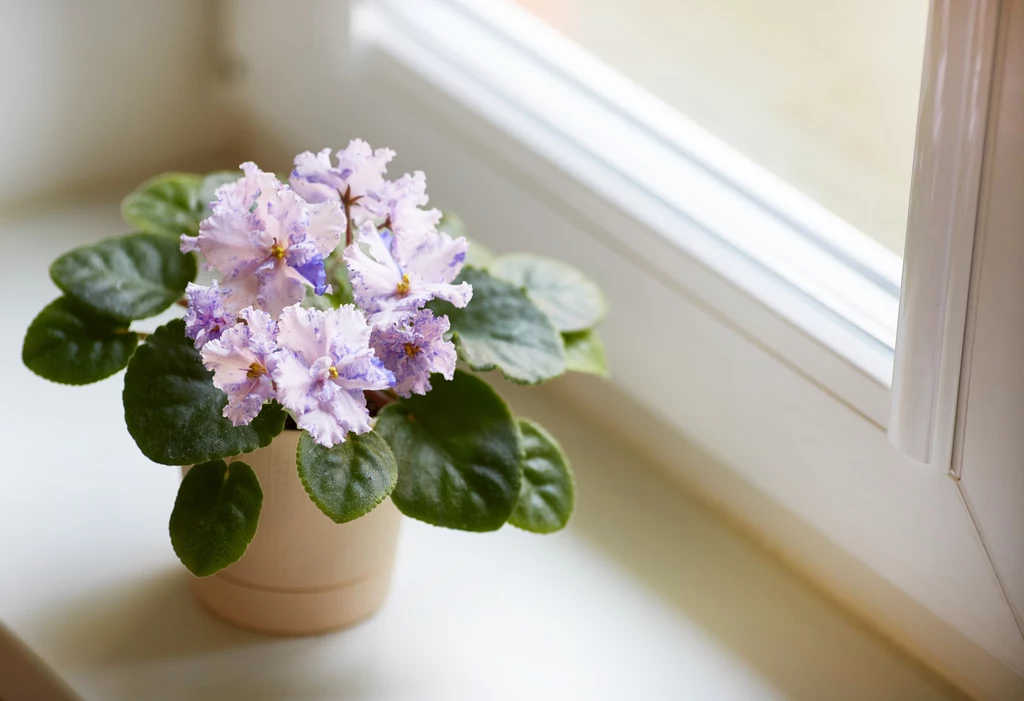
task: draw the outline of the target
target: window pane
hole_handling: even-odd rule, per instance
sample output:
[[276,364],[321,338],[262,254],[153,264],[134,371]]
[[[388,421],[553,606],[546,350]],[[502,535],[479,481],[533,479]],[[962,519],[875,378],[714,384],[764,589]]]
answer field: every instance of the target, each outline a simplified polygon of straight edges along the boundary
[[515,0],[536,15],[758,163],[899,255],[903,250],[928,6],[929,0],[672,0]]

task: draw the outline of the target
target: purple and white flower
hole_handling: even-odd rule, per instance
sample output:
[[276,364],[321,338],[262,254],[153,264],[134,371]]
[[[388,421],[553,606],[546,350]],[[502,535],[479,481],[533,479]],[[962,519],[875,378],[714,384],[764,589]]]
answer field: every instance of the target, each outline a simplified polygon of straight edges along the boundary
[[181,236],[182,252],[201,251],[208,264],[224,275],[221,282],[227,308],[237,310],[254,304],[275,316],[285,307],[303,300],[307,283],[317,295],[328,291],[324,260],[340,242],[346,226],[344,213],[337,201],[311,205],[271,174],[262,172],[255,164],[246,162],[241,167],[246,175],[237,182],[218,188],[212,216],[202,222],[198,237]]
[[395,376],[384,367],[369,344],[371,330],[362,312],[350,305],[326,312],[292,305],[283,310],[279,321],[278,344],[273,375],[277,388],[278,399],[292,414],[299,428],[306,430],[316,442],[327,447],[343,442],[349,432],[364,433],[370,430],[369,415],[363,390],[384,390],[394,384]]
[[405,320],[387,328],[374,328],[369,342],[385,367],[393,373],[396,379],[394,390],[399,396],[408,397],[414,394],[425,394],[431,390],[430,377],[431,373],[440,373],[448,380],[452,380],[456,365],[457,356],[454,344],[444,339],[444,334],[449,330],[450,322],[446,316],[435,317],[430,310],[423,309]]
[[264,403],[274,398],[276,394],[272,375],[275,365],[277,325],[271,316],[260,310],[249,307],[237,313],[241,322],[222,332],[218,339],[211,340],[202,347],[201,354],[205,367],[214,373],[213,384],[227,394],[228,402],[222,414],[236,426],[250,423],[259,413]]
[[186,286],[187,310],[184,318],[186,335],[193,340],[196,348],[200,349],[209,341],[219,338],[223,332],[237,323],[237,314],[231,312],[225,307],[223,291],[215,280],[210,287],[190,283]]
[[411,175],[407,174],[394,181],[384,181],[379,188],[369,191],[359,202],[362,209],[375,219],[383,221],[383,227],[392,230],[399,239],[433,233],[442,216],[441,210],[435,209],[421,209],[428,203],[425,174],[420,170]]
[[381,232],[368,221],[359,228],[357,241],[344,250],[344,254],[356,303],[365,311],[374,326],[387,327],[416,311],[431,299],[443,299],[460,308],[468,303],[472,295],[472,287],[467,283],[451,284],[463,266],[468,245],[464,237],[453,239],[445,233],[434,231],[411,236],[397,237],[388,230]]
[[290,179],[291,187],[309,202],[343,201],[351,206],[350,214],[357,226],[366,218],[359,206],[361,198],[381,187],[386,167],[395,155],[393,150],[385,148],[373,150],[365,141],[355,139],[350,142],[346,148],[336,153],[337,165],[332,164],[329,147],[315,154],[308,151],[296,156]]

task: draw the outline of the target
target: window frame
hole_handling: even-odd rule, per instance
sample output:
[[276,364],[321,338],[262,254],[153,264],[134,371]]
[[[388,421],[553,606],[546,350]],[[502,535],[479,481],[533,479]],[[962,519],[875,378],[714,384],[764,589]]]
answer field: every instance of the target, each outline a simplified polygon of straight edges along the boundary
[[[583,178],[588,167],[554,138],[531,143],[512,119],[501,120],[473,85],[392,31],[374,33],[373,16],[384,1],[302,0],[287,4],[260,0],[235,6],[228,23],[229,49],[246,69],[225,94],[246,121],[261,160],[275,162],[293,151],[340,143],[355,135],[398,149],[399,168],[428,170],[432,200],[461,211],[474,237],[498,250],[527,249],[565,258],[599,280],[613,302],[605,333],[614,375],[610,384],[570,377],[549,389],[639,447],[640,452],[725,509],[774,549],[889,636],[959,686],[982,698],[1009,699],[1024,693],[1024,639],[956,477],[906,456],[886,439],[889,389],[784,316],[757,296],[758,270],[754,268],[745,287],[664,237],[678,219],[671,211],[621,206]],[[300,48],[282,55],[259,48],[284,42]],[[982,0],[995,5],[1004,19],[1010,2]]]
[[[538,152],[546,153],[607,200],[639,213],[647,226],[777,315],[781,323],[801,329],[815,347],[796,354],[781,332],[767,331],[758,339],[804,372],[884,429],[889,421],[888,389],[891,381],[900,274],[899,258],[670,108],[580,51],[519,9],[465,0],[424,0],[414,3],[378,3],[362,19],[359,33],[364,40],[375,41]],[[758,327],[745,311],[734,306],[717,310],[744,328]],[[809,361],[823,350],[848,367],[844,374],[818,371],[829,360]],[[602,127],[571,133],[580,112]],[[650,261],[671,277],[678,265],[659,254]],[[594,158],[607,141],[621,145],[605,159]],[[472,55],[501,52],[500,58],[469,64]],[[486,27],[489,23],[515,33],[513,41]],[[443,41],[452,30],[460,32],[460,42]],[[705,296],[705,304],[716,305],[720,296]],[[567,64],[564,72],[549,69],[558,62]],[[624,110],[611,104],[616,101],[632,107]],[[685,178],[685,191],[675,185]]]

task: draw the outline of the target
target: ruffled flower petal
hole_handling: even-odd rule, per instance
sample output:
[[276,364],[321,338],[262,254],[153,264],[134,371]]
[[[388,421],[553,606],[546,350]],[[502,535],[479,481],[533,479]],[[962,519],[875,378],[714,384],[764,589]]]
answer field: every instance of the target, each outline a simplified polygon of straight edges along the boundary
[[434,231],[442,216],[439,209],[422,209],[428,202],[425,173],[418,171],[413,174],[407,174],[394,181],[385,181],[376,189],[369,192],[360,203],[361,207],[376,219],[387,221],[388,226],[401,238],[405,236],[418,236]]
[[468,240],[464,237],[453,238],[444,232],[431,231],[427,233],[413,236],[396,237],[395,251],[402,260],[415,261],[415,270],[427,284],[449,283],[457,277],[464,264],[469,245]]
[[278,344],[281,348],[285,348],[298,355],[306,369],[310,368],[318,358],[327,356],[331,333],[324,328],[329,321],[324,313],[294,305],[284,309],[279,318]]
[[307,239],[313,242],[318,252],[325,257],[331,253],[339,244],[346,231],[346,220],[341,205],[336,202],[331,201],[320,204],[308,204],[309,216],[307,231]]
[[204,365],[214,373],[213,384],[227,394],[228,402],[222,414],[236,426],[248,424],[259,414],[263,404],[276,396],[272,375],[276,361],[276,324],[268,314],[250,307],[238,313],[243,323],[238,323],[222,333],[219,339],[211,340],[202,347],[201,354]]
[[328,291],[323,260],[336,248],[345,229],[345,216],[338,202],[312,206],[290,188],[281,184],[273,174],[263,173],[254,163],[243,163],[244,177],[218,189],[212,215],[201,223],[198,237],[181,237],[182,251],[201,251],[209,265],[222,274],[227,306],[236,310],[255,304],[274,314],[304,298],[306,283],[319,295]]
[[293,189],[309,202],[316,203],[341,199],[347,192],[351,202],[380,187],[387,165],[396,153],[389,149],[372,150],[366,142],[357,139],[350,142],[346,148],[337,152],[337,165],[331,164],[330,149],[324,149],[316,154],[305,152],[296,156],[290,182]]
[[266,251],[259,237],[261,222],[255,214],[247,211],[233,211],[225,209],[215,213],[200,224],[198,237],[181,236],[181,252],[200,251],[209,265],[225,276],[234,276],[244,274],[250,274],[266,255]]
[[381,309],[386,300],[391,300],[402,283],[403,271],[394,258],[375,226],[368,222],[359,229],[356,242],[345,249],[344,256],[347,266],[355,300],[360,307],[368,313],[375,313]]
[[436,231],[405,238],[386,232],[381,234],[371,222],[360,227],[357,241],[344,250],[344,258],[347,264],[355,301],[369,315],[371,323],[377,328],[390,325],[403,315],[414,312],[432,299],[443,299],[460,308],[468,303],[472,295],[472,287],[467,283],[451,284],[463,265],[468,244],[462,236],[457,239]]
[[248,274],[233,278],[222,279],[220,286],[223,296],[225,307],[231,312],[236,312],[250,306],[261,307],[258,297],[259,293],[259,281],[254,274]]
[[369,346],[370,329],[362,312],[349,305],[327,312],[295,306],[285,308],[280,317],[274,377],[278,390],[278,399],[293,415],[299,427],[308,431],[315,441],[328,447],[341,442],[349,432],[363,433],[371,429],[363,390],[389,388],[394,382],[394,376],[384,368]]
[[259,307],[277,317],[284,308],[302,302],[305,296],[306,287],[305,280],[301,274],[282,260],[273,260],[256,272],[255,276],[257,281],[257,300]]
[[215,280],[209,288],[189,282],[186,288],[186,296],[188,304],[184,319],[186,335],[193,340],[196,348],[200,349],[209,341],[219,338],[223,332],[236,323],[236,317],[225,305],[225,293]]
[[326,148],[315,154],[308,151],[301,153],[295,157],[293,169],[289,179],[290,186],[308,202],[315,203],[340,200],[340,195],[335,183],[337,179],[332,173],[333,168],[330,157],[331,149]]
[[431,311],[424,308],[403,323],[384,328],[375,328],[371,337],[371,344],[386,368],[395,375],[394,391],[400,396],[408,398],[412,394],[425,394],[431,390],[430,377],[431,373],[439,373],[449,380],[453,378],[457,357],[455,345],[443,338],[450,326],[447,316],[435,317]]
[[283,186],[274,174],[262,171],[254,162],[245,162],[239,166],[245,176],[233,183],[228,183],[218,188],[215,193],[216,199],[211,205],[214,212],[225,211],[245,211],[254,213],[261,217],[266,215],[268,202]]

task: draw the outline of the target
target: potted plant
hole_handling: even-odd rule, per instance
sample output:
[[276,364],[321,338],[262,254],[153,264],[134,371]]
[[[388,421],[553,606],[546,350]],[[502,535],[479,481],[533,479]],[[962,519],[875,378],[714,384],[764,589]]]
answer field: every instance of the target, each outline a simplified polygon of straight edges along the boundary
[[[196,578],[196,595],[209,610],[237,625],[276,633],[307,634],[341,627],[374,613],[386,595],[401,513],[434,525],[471,531],[492,531],[506,523],[541,534],[564,528],[574,505],[573,480],[568,461],[555,440],[540,425],[514,414],[478,373],[496,370],[514,383],[537,384],[571,371],[605,374],[604,353],[594,330],[606,311],[599,288],[576,269],[531,254],[495,256],[465,238],[458,218],[428,208],[423,172],[388,181],[384,173],[395,152],[354,140],[332,160],[329,149],[299,154],[287,182],[246,162],[239,172],[161,175],[139,186],[123,203],[124,219],[138,231],[65,252],[49,269],[62,294],[33,320],[24,339],[23,363],[52,382],[87,385],[125,369],[123,401],[127,429],[145,456],[157,463],[182,466],[184,474],[169,522],[173,551]],[[147,335],[132,325],[176,306],[184,312]],[[209,284],[196,284],[199,257],[214,275]]]

